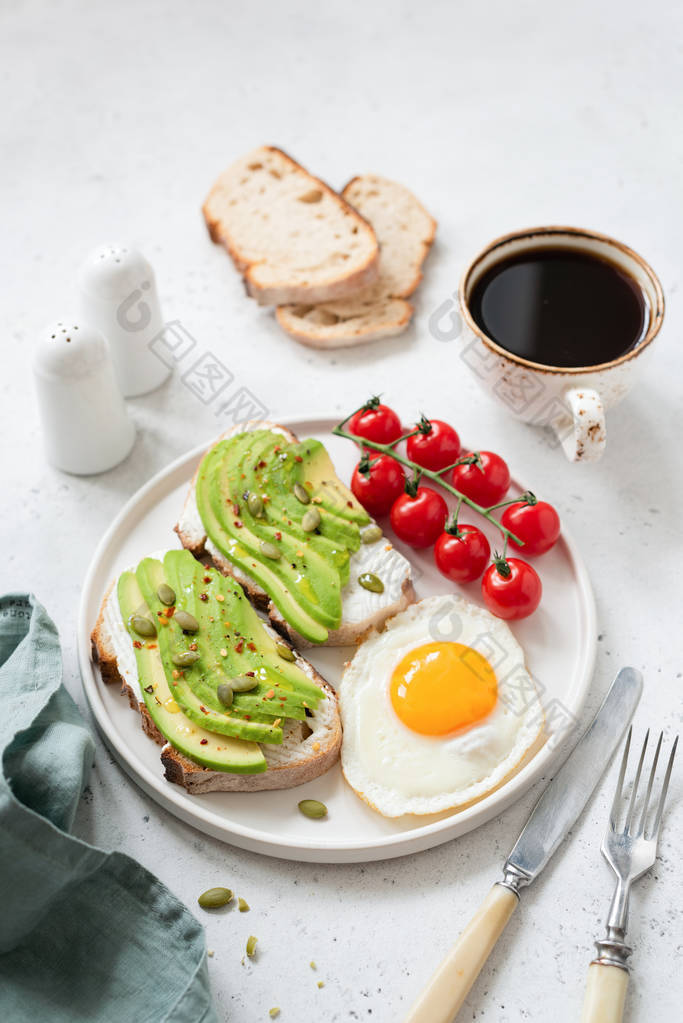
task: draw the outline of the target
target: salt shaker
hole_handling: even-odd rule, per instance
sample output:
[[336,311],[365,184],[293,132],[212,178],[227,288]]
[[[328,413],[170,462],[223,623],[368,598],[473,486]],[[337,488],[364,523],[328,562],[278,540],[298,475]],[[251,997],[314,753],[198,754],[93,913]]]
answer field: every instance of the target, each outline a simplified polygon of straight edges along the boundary
[[135,429],[129,417],[116,377],[108,344],[101,332],[82,321],[65,318],[45,329],[34,352],[33,371],[48,460],[59,469],[73,474],[86,475],[103,472],[114,467],[128,455],[134,443]]
[[169,375],[171,369],[154,351],[153,342],[164,326],[152,267],[140,251],[130,246],[114,244],[100,247],[92,251],[81,266],[79,277],[81,303],[84,319],[102,332],[110,344],[115,370],[124,397],[139,396],[159,387]]

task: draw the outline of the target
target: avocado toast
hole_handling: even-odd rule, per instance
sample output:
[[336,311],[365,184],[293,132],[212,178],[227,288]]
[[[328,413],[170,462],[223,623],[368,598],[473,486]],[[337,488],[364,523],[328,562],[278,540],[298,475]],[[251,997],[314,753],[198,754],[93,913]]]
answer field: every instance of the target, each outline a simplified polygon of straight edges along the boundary
[[[239,426],[220,437],[203,458],[193,480],[176,529],[183,545],[197,556],[208,556],[219,571],[237,578],[256,607],[267,612],[273,625],[298,646],[345,645],[359,641],[372,627],[381,627],[386,619],[415,601],[410,563],[388,542],[347,487],[338,478],[325,447],[317,440],[300,440],[284,427],[265,421],[255,421]],[[369,589],[360,579],[370,573],[377,582]]]
[[105,596],[92,637],[93,656],[105,682],[119,681],[133,708],[140,710],[143,730],[163,747],[161,757],[167,780],[183,785],[191,794],[212,791],[252,791],[293,787],[321,775],[337,760],[341,743],[341,730],[335,693],[311,666],[258,617],[238,582],[197,561],[187,550],[175,550],[143,559],[134,570],[124,571]]

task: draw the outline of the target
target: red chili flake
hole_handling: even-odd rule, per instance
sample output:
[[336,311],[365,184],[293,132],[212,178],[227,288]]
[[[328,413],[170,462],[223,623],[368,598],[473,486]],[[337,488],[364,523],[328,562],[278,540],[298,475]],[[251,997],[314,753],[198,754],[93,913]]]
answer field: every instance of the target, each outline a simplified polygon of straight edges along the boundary
[[280,541],[282,539],[282,535],[281,531],[277,531],[276,530],[275,535],[276,540]]
[[246,478],[246,474],[244,473],[242,473],[240,477],[241,479],[245,479]]
[[204,705],[200,705],[200,709],[204,714],[208,714],[209,713],[207,709],[206,709]]
[[204,745],[207,744],[208,744],[208,740],[205,738],[204,738],[200,740],[200,744]]
[[134,648],[138,649],[142,649],[142,644],[139,640],[134,640],[133,643]]
[[192,651],[196,651],[197,649],[197,644],[198,643],[194,642],[190,644],[189,649]]
[[243,524],[241,520],[235,518],[234,522],[234,526],[239,529],[240,528],[242,528]]
[[207,575],[203,577],[203,582],[207,584],[211,582],[211,579],[209,575]]
[[233,512],[235,515],[239,515],[239,505],[237,502],[233,502],[232,506]]
[[247,720],[251,720],[251,716],[248,714],[244,714],[244,719]]
[[205,593],[203,593],[199,595],[199,599],[203,602],[204,602],[208,601],[208,595]]
[[240,639],[234,648],[236,653],[240,654],[242,653],[244,644],[242,639]]
[[281,445],[276,445],[275,447],[274,445],[273,451],[276,453],[280,451],[281,449]]
[[245,673],[248,677],[255,677],[255,672],[253,671],[249,671]]
[[163,614],[164,613],[163,610],[161,610],[156,612],[157,616],[157,617],[161,617]]
[[351,501],[347,501],[346,503],[349,508],[353,508],[353,504]]
[[148,643],[146,648],[150,650],[157,649],[157,644],[155,643]]
[[256,650],[256,646],[253,642],[249,642],[248,641],[247,646],[249,650],[254,651]]
[[168,619],[172,618],[174,614],[176,609],[175,606],[171,606],[167,608],[166,609],[164,613],[167,619]]
[[270,689],[265,695],[265,699],[270,700],[274,698],[275,694],[273,689]]
[[260,460],[257,465],[257,468],[262,468],[266,467],[266,463],[267,464],[265,460]]
[[302,456],[298,455],[295,456],[295,461],[302,464],[303,460]]

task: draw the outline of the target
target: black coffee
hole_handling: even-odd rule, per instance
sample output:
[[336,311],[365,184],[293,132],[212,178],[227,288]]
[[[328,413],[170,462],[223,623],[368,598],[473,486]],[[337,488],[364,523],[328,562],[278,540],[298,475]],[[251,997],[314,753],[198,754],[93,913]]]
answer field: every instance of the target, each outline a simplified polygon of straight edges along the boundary
[[612,263],[585,251],[566,248],[547,247],[530,250],[497,263],[486,272],[473,288],[470,301],[471,313],[478,326],[502,348],[533,362],[551,366],[572,367],[596,365],[613,360],[633,348],[643,336],[647,311],[643,293],[636,281]]

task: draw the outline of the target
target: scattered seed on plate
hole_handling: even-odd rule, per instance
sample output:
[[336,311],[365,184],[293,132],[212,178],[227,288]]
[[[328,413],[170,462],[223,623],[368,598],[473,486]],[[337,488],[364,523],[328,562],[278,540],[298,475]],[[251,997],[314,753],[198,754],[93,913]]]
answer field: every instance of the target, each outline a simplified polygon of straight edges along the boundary
[[298,808],[303,815],[311,819],[321,819],[327,816],[327,808],[325,804],[317,800],[311,799],[306,799],[298,802]]
[[316,962],[312,960],[309,965],[312,970],[316,970],[317,968]]
[[320,989],[324,987],[324,982],[321,980],[317,982],[317,987]]
[[238,902],[238,906],[239,912],[248,912],[250,909],[250,907],[246,901],[241,897],[239,897]]
[[247,940],[246,949],[246,953],[249,958],[253,958],[255,954],[256,946],[258,940],[255,936],[251,935]]
[[269,1015],[271,1018],[275,1018],[279,1016],[280,1012],[281,1011],[279,1007],[272,1007],[269,1011]]

